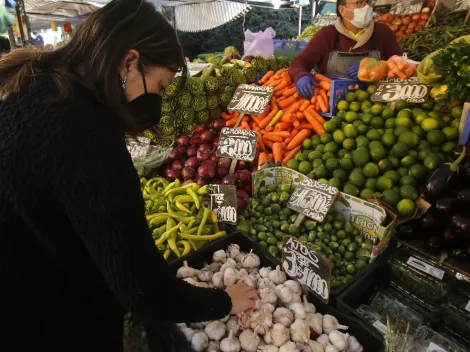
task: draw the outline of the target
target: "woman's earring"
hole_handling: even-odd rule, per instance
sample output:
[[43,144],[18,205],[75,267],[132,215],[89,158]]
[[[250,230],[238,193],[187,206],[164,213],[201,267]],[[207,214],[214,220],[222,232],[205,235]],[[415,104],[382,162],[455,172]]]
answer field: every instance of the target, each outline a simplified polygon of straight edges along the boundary
[[122,89],[125,90],[126,86],[127,79],[127,75],[124,79],[121,78]]

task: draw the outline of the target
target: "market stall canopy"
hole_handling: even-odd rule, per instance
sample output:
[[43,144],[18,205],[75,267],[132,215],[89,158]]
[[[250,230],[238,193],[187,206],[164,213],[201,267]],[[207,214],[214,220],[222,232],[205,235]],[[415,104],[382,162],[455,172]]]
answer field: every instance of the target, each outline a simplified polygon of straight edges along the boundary
[[98,9],[99,7],[90,3],[87,1],[55,1],[33,0],[25,0],[25,6],[27,14],[39,14],[57,16],[72,17],[70,18],[76,17],[85,16]]

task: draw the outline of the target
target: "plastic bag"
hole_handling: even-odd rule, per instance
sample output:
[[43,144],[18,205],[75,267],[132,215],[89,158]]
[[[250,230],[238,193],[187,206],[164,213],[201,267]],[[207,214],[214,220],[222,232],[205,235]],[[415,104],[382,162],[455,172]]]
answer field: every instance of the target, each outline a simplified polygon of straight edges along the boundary
[[245,32],[244,51],[244,57],[249,56],[260,56],[266,59],[270,59],[273,58],[274,50],[274,45],[273,38],[275,37],[276,33],[273,28],[269,27],[264,31],[255,33],[248,30]]
[[147,152],[145,156],[138,157],[133,159],[133,163],[135,168],[136,168],[137,172],[140,177],[147,175],[150,171],[161,166],[165,163],[172,148],[164,148],[160,146],[154,145],[150,145]]
[[361,60],[359,69],[358,74],[358,80],[365,82],[376,82],[387,76],[387,62],[382,60],[377,60],[374,58],[370,58],[366,57]]
[[395,77],[399,78],[404,79],[411,77],[416,71],[417,65],[418,67],[419,62],[414,61],[407,58],[406,53],[402,56],[394,55],[387,61],[388,73],[388,77],[391,78]]

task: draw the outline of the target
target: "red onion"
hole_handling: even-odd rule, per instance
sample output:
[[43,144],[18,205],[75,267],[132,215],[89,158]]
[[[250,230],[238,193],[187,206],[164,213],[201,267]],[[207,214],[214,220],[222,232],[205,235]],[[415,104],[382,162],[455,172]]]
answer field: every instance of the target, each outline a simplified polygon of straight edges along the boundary
[[243,189],[239,189],[241,188],[237,189],[236,194],[237,194],[237,198],[241,198],[246,201],[249,199],[249,196],[247,192]]
[[251,183],[251,180],[252,176],[250,171],[246,170],[240,170],[238,173],[237,177],[238,179],[243,185]]
[[216,170],[217,177],[222,178],[223,178],[228,175],[228,172],[229,170],[225,168],[220,167],[219,166]]
[[198,146],[193,145],[189,146],[186,150],[186,154],[189,158],[191,157],[195,157],[197,154],[197,147]]
[[182,156],[179,150],[175,148],[169,154],[168,159],[169,161],[173,161],[181,159],[181,155]]
[[225,121],[222,119],[215,119],[211,124],[212,129],[216,132],[220,132],[220,131],[224,126],[225,128]]
[[201,145],[201,141],[200,137],[192,137],[190,141],[190,144],[197,147]]
[[199,133],[201,133],[205,131],[206,130],[206,126],[205,125],[201,123],[202,124],[198,124],[195,129],[194,132]]
[[181,146],[188,147],[190,144],[190,137],[188,136],[179,136],[176,141],[179,146]]
[[208,144],[212,145],[213,140],[215,136],[213,131],[209,130],[205,130],[207,131],[202,132],[200,137],[203,144]]
[[215,152],[212,152],[211,155],[210,160],[214,162],[216,166],[218,164],[220,157],[217,156]]
[[197,159],[202,162],[208,160],[210,160],[211,154],[210,152],[202,152],[198,151],[197,154]]
[[173,161],[171,165],[171,169],[181,171],[183,169],[184,165],[183,161],[181,160],[176,160],[174,161]]
[[187,184],[195,183],[196,181],[192,179],[189,179],[185,181],[182,183],[182,186],[189,185]]
[[231,165],[231,159],[224,157],[219,158],[218,167],[229,169]]
[[191,167],[195,169],[198,168],[199,164],[197,157],[192,157],[188,159],[187,159],[185,163],[185,167]]
[[236,181],[237,181],[236,177],[233,175],[226,175],[222,180],[222,184],[227,185],[236,185]]
[[203,161],[201,165],[199,166],[210,166],[214,168],[216,168],[216,163],[213,161],[209,159],[204,161]]
[[212,143],[214,149],[217,149],[219,142],[219,137],[215,137],[213,141],[213,145]]
[[181,172],[181,175],[184,180],[189,180],[194,178],[196,174],[196,169],[193,167],[187,166],[183,168]]
[[210,179],[214,178],[215,174],[215,169],[213,166],[209,165],[203,165],[205,166],[200,166],[198,169],[198,174],[199,178],[202,178],[206,180],[210,180]]
[[174,148],[179,151],[182,157],[186,152],[186,147],[184,146],[178,146]]
[[207,184],[207,181],[206,180],[202,178],[198,178],[196,181],[196,182],[199,186],[203,186]]
[[199,152],[211,152],[212,150],[210,146],[206,144],[203,144],[199,146],[198,151]]
[[166,178],[171,181],[173,181],[180,178],[181,174],[179,170],[170,170],[170,171],[166,173]]

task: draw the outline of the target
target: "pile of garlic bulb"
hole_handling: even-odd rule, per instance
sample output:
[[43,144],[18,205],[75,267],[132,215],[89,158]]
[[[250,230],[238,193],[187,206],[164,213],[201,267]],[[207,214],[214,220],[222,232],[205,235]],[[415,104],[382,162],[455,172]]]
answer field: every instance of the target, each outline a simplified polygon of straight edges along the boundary
[[288,279],[279,266],[275,269],[268,267],[260,268],[260,258],[255,253],[243,253],[237,244],[231,244],[226,251],[220,250],[213,253],[212,262],[200,270],[189,267],[185,262],[176,275],[194,286],[224,288],[242,282],[257,289],[258,297],[255,310],[248,313],[241,313],[236,316],[228,316],[222,320],[192,324],[179,324],[180,329],[197,352],[344,352],[362,352],[363,348],[356,338],[338,330],[348,330],[347,326],[340,325],[334,316],[317,313],[315,306],[307,301],[298,282]]

